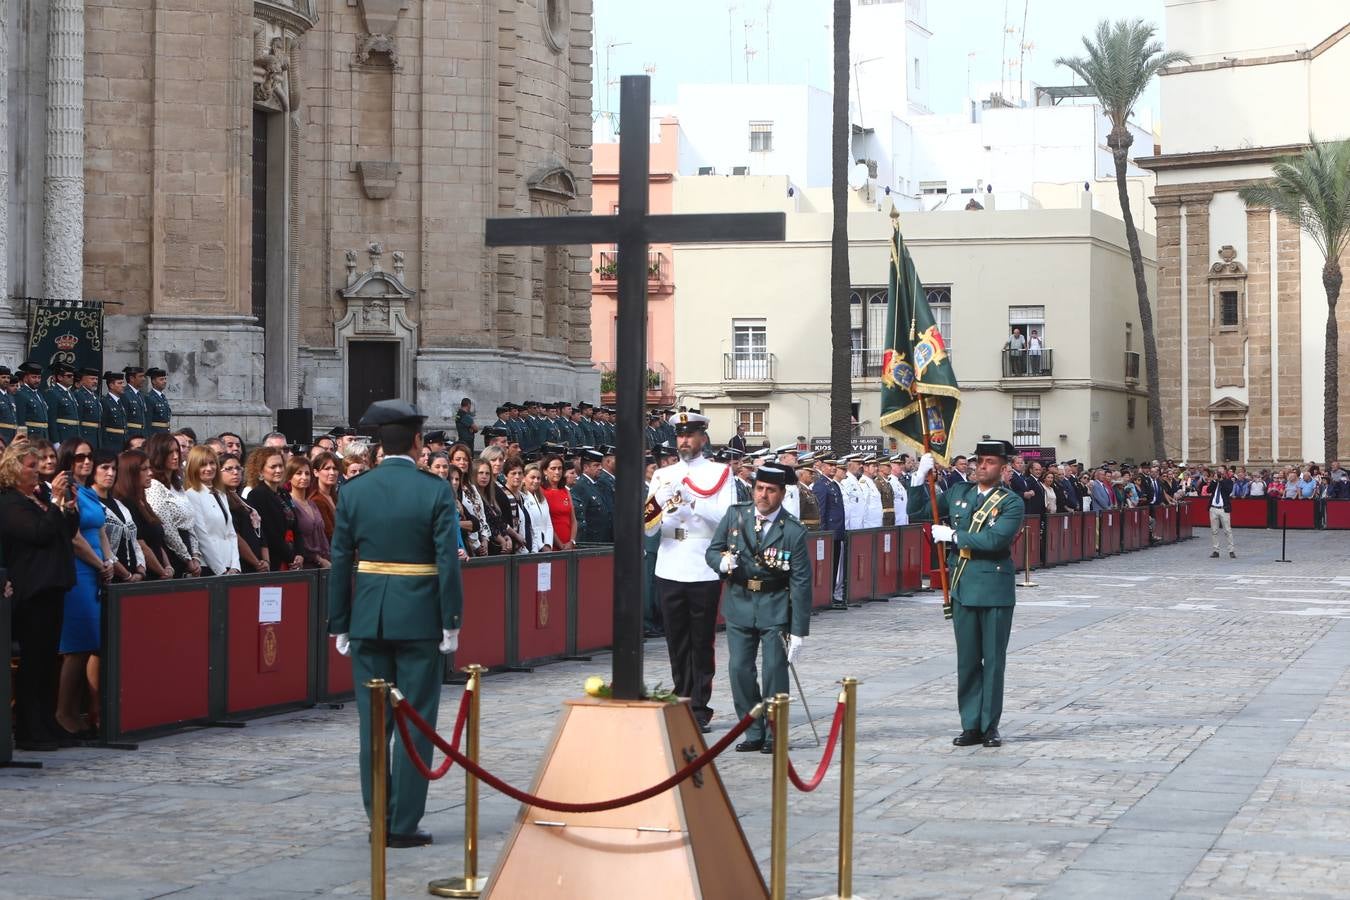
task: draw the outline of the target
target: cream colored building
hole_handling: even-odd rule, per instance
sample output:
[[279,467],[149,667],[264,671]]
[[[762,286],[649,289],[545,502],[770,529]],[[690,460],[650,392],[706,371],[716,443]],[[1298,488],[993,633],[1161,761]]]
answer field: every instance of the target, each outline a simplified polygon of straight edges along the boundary
[[[1142,460],[1150,445],[1139,355],[1142,348],[1130,263],[1121,222],[1091,208],[1091,198],[1083,197],[1078,208],[904,213],[901,226],[949,345],[964,395],[955,446],[972,448],[983,435],[1008,438],[1025,447],[1053,448],[1058,458]],[[787,213],[787,241],[781,244],[677,246],[674,252],[680,277],[675,349],[678,401],[710,415],[714,441],[726,441],[741,421],[749,426],[751,443],[779,444],[829,433],[829,284],[831,220],[827,191],[791,191],[784,177],[682,178],[675,187],[676,212],[781,210]],[[861,435],[880,435],[879,365],[883,353],[891,219],[857,200],[858,209],[850,215],[850,275],[855,287],[853,393]],[[1034,328],[1044,344],[1040,362],[1004,350],[1014,326],[1028,337]],[[1150,286],[1155,282],[1153,237],[1143,234]]]
[[[1320,250],[1295,225],[1263,209],[1246,209],[1236,191],[1269,176],[1275,159],[1303,150],[1311,131],[1321,140],[1350,138],[1344,91],[1350,80],[1350,11],[1344,3],[1304,0],[1282,3],[1277,17],[1262,0],[1167,0],[1165,31],[1168,48],[1188,52],[1193,61],[1161,76],[1162,155],[1135,161],[1156,173],[1159,290],[1156,303],[1162,398],[1169,454],[1189,460],[1298,461],[1324,458],[1324,338],[1327,315]],[[1350,384],[1350,308],[1339,303],[1341,390]],[[1350,452],[1350,405],[1342,397],[1339,414],[1340,456]]]

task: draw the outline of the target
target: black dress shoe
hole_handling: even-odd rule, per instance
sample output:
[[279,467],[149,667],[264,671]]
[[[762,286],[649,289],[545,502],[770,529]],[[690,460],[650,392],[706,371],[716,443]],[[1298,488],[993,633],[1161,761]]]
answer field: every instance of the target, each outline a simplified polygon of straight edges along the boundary
[[61,748],[57,741],[43,738],[35,740],[15,740],[15,747],[19,750],[29,752],[54,752]]
[[735,751],[744,753],[762,751],[766,748],[766,742],[762,739],[757,740],[747,740],[740,743],[735,746]]
[[1001,736],[997,728],[995,727],[985,734],[982,742],[984,747],[994,748],[1001,747],[1002,743]]
[[837,600],[831,601],[831,603],[829,608],[833,610],[848,610],[848,605],[845,601]]
[[698,723],[701,733],[706,734],[711,733],[713,729],[710,723],[706,721],[704,722],[700,722]]
[[385,844],[390,848],[408,848],[429,845],[433,843],[433,835],[425,830],[420,829],[410,834],[389,833]]
[[1210,557],[1211,558],[1219,558],[1220,554],[1217,550],[1211,552]]
[[962,747],[966,746],[970,746],[981,743],[983,739],[982,733],[977,730],[968,729],[962,731],[952,742],[954,746]]
[[760,749],[760,753],[766,755],[771,755],[775,752],[771,741],[765,740],[762,747]]

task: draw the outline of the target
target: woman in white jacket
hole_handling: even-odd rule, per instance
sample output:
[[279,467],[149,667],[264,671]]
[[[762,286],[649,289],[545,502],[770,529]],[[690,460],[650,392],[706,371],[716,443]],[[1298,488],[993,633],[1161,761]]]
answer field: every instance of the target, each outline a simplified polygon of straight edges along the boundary
[[205,574],[219,575],[236,574],[241,570],[237,537],[227,499],[215,486],[219,465],[216,453],[208,446],[200,445],[192,448],[188,455],[184,487],[193,510],[194,527],[199,559]]
[[531,463],[525,467],[521,496],[523,509],[530,519],[531,523],[529,552],[534,553],[551,550],[554,540],[554,535],[549,505],[542,490],[542,472],[538,463]]

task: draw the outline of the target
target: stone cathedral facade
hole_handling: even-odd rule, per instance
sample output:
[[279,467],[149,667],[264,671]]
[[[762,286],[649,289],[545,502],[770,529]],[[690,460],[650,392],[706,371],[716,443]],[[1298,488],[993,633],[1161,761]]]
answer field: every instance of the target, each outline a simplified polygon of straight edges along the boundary
[[394,395],[416,400],[434,424],[449,423],[462,395],[488,409],[506,398],[598,399],[598,375],[590,364],[590,248],[488,249],[482,243],[485,217],[590,212],[592,18],[590,0],[0,0],[0,103],[0,192],[0,363],[17,364],[23,351],[24,297],[105,300],[105,366],[158,365],[168,370],[176,419],[210,433],[228,425],[255,436],[269,428],[276,408],[311,406],[317,427],[354,420],[370,400]]

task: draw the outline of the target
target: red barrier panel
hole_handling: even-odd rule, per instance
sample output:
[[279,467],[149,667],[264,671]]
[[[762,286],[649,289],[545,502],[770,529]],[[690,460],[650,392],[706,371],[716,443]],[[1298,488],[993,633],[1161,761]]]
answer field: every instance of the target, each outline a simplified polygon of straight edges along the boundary
[[822,609],[830,607],[833,597],[834,573],[834,542],[833,535],[829,533],[813,533],[808,535],[807,543],[812,565],[812,609]]
[[1324,507],[1324,527],[1329,530],[1341,530],[1350,529],[1350,500],[1327,500]]
[[902,560],[901,543],[899,531],[896,527],[885,527],[876,535],[874,548],[875,560],[875,572],[874,595],[877,599],[887,599],[900,593],[900,573]]
[[1046,567],[1063,564],[1071,558],[1072,546],[1072,539],[1070,535],[1071,517],[1068,513],[1057,513],[1046,516],[1045,539]]
[[1147,534],[1147,509],[1135,508],[1121,509],[1122,523],[1122,550],[1129,552],[1137,550],[1142,546],[1140,533]]
[[845,562],[847,566],[845,592],[846,601],[852,603],[874,598],[875,539],[873,530],[860,530],[848,533],[845,548]]
[[1106,556],[1115,555],[1121,553],[1122,510],[1112,509],[1099,514],[1099,531],[1098,546],[1100,555]]
[[1151,508],[1153,519],[1153,537],[1163,543],[1169,543],[1176,540],[1174,506],[1160,505]]
[[482,558],[465,562],[461,566],[464,606],[458,650],[454,653],[453,667],[458,669],[473,663],[490,668],[508,664],[508,624],[509,560],[500,558]]
[[1174,540],[1190,540],[1193,536],[1193,524],[1181,507],[1171,507],[1171,518],[1170,527]]
[[1101,514],[1093,512],[1083,512],[1079,520],[1080,530],[1080,536],[1082,543],[1082,559],[1086,560],[1095,558],[1099,555],[1098,536],[1098,527]]
[[526,556],[515,558],[515,607],[512,664],[523,665],[563,657],[567,648],[567,600],[568,594],[567,557]]
[[270,712],[286,706],[301,706],[311,701],[310,688],[311,654],[315,643],[311,640],[313,579],[273,580],[259,577],[241,586],[232,578],[224,582],[227,627],[226,688],[225,712],[232,716]]
[[103,708],[104,739],[112,741],[132,733],[209,720],[210,714],[210,588],[176,589],[170,582],[154,592],[136,593],[113,589],[106,599],[108,626],[102,680],[110,701]]
[[1067,540],[1065,558],[1068,562],[1078,562],[1084,560],[1084,533],[1081,521],[1084,514],[1080,512],[1073,512],[1068,514]]
[[1189,497],[1184,500],[1186,508],[1186,516],[1193,528],[1207,528],[1209,524],[1209,516],[1208,511],[1209,497]]
[[1269,505],[1265,497],[1259,498],[1236,498],[1231,500],[1231,526],[1235,528],[1267,528],[1269,524]]
[[1315,527],[1315,500],[1298,499],[1294,500],[1280,499],[1276,509],[1276,526],[1294,529],[1310,529]]
[[[574,558],[576,589],[574,601],[575,631],[569,654],[576,655],[610,648],[613,644],[613,555],[611,551],[595,555],[584,554]],[[556,560],[562,554],[553,554]],[[553,577],[559,577],[555,570]]]
[[[1029,563],[1030,568],[1035,569],[1041,567],[1040,530],[1039,520],[1033,518],[1023,522],[1021,529],[1010,550],[1014,568],[1019,571],[1026,569]],[[1029,559],[1026,552],[1029,547],[1030,553]]]
[[928,543],[924,527],[915,525],[907,525],[900,529],[901,552],[900,591],[905,594],[911,594],[921,590],[923,585],[922,579],[928,554]]

